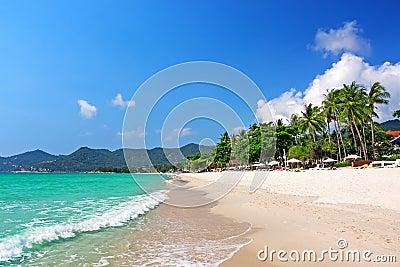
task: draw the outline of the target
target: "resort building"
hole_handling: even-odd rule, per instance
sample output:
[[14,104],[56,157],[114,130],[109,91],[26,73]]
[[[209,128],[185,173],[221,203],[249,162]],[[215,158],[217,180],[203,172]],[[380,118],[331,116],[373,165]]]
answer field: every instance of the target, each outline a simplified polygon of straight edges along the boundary
[[395,138],[399,137],[400,135],[400,131],[393,131],[389,130],[385,133],[392,136]]

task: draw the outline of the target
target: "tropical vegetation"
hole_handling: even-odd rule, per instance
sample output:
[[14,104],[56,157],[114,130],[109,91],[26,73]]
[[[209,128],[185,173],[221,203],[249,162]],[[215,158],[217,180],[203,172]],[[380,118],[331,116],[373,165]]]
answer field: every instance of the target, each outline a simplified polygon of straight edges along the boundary
[[[379,105],[389,104],[390,94],[381,83],[375,82],[368,88],[354,81],[350,84],[345,84],[340,88],[328,89],[320,106],[305,104],[300,114],[293,114],[288,121],[279,120],[273,123],[251,124],[249,129],[230,136],[226,132],[222,135],[214,153],[213,161],[211,155],[202,155],[197,158],[188,161],[194,166],[199,166],[197,161],[202,160],[204,164],[211,163],[218,167],[224,168],[229,161],[242,164],[275,160],[283,162],[286,156],[299,159],[303,161],[310,160],[321,160],[326,157],[330,157],[342,162],[348,154],[357,154],[364,160],[380,158],[384,155],[392,155],[398,153],[390,142],[392,137],[386,134],[384,129],[375,120],[379,118],[378,111]],[[395,111],[392,116],[400,117],[400,111]]]

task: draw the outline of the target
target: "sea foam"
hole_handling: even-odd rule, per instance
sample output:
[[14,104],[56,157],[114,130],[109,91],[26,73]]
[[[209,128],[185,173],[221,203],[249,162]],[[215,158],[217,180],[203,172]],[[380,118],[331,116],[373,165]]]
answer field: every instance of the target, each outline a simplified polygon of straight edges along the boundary
[[156,207],[167,198],[167,191],[159,191],[148,195],[139,195],[129,197],[127,201],[118,204],[99,215],[94,215],[80,222],[70,223],[65,223],[48,226],[32,227],[27,229],[22,233],[0,240],[0,262],[10,261],[23,255],[24,249],[28,248],[32,248],[33,245],[49,242],[63,238],[70,238],[77,235],[75,234],[99,230],[108,227],[118,227]]

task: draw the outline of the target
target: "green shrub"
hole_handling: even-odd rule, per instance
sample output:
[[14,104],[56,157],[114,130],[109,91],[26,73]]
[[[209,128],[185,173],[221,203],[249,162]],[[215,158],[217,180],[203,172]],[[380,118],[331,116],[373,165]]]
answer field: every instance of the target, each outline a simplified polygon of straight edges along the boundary
[[335,164],[335,167],[346,167],[351,166],[351,162],[349,161],[345,161],[343,162],[339,162]]
[[400,159],[400,154],[396,154],[398,155],[395,155],[389,158],[388,160],[395,160]]
[[381,160],[394,161],[397,159],[400,159],[400,154],[395,155],[390,157],[377,157],[377,160]]

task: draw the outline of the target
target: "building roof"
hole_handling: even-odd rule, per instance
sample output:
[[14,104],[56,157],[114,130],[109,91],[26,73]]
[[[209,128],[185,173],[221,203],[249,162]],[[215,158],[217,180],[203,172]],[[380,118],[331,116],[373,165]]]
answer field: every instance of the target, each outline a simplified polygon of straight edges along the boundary
[[388,134],[394,137],[399,137],[400,135],[400,131],[393,131],[389,130],[385,133]]
[[390,142],[392,143],[400,143],[400,136],[397,137]]

